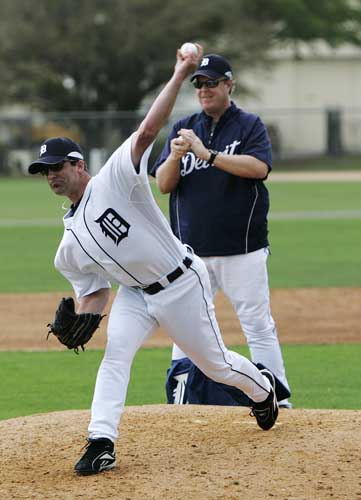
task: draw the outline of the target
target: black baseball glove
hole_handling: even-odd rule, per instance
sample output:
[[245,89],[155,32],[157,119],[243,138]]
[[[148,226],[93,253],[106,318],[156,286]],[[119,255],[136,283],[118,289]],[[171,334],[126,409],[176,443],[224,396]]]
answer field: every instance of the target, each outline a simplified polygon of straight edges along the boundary
[[98,327],[103,317],[101,314],[85,313],[77,314],[75,311],[75,306],[73,298],[69,297],[70,298],[62,298],[56,311],[53,323],[48,323],[49,330],[47,339],[52,332],[56,336],[61,343],[78,353],[79,348],[80,346],[84,352],[84,346],[92,337],[95,331]]

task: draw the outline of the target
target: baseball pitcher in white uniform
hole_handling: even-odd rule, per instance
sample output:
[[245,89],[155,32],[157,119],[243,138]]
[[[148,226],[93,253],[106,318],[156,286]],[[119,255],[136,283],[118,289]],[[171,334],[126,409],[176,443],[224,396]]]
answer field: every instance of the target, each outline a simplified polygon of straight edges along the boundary
[[108,320],[106,349],[97,376],[92,405],[87,449],[75,466],[76,473],[84,475],[97,473],[115,466],[114,444],[118,436],[118,428],[125,403],[131,365],[136,352],[147,338],[160,326],[165,328],[171,338],[206,375],[216,381],[239,388],[252,400],[251,412],[261,429],[268,430],[275,424],[278,412],[273,374],[267,370],[260,370],[245,357],[229,350],[225,346],[216,320],[209,277],[205,266],[201,259],[173,235],[168,222],[154,200],[148,180],[147,164],[152,145],[162,127],[169,116],[183,82],[199,63],[203,50],[199,44],[197,54],[183,54],[178,50],[172,76],[157,97],[139,127],[111,156],[96,176],[90,177],[81,147],[66,137],[49,138],[41,145],[39,158],[29,166],[29,174],[41,173],[45,175],[51,189],[55,194],[68,197],[73,204],[64,217],[64,234],[55,257],[55,266],[69,281],[73,287],[77,303],[77,314],[101,314],[107,304],[111,283],[119,285]]

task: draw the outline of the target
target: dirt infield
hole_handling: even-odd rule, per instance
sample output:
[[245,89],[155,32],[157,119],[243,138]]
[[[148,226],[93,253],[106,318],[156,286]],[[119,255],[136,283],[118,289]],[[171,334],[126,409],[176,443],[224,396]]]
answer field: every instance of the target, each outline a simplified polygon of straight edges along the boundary
[[96,476],[79,477],[73,473],[73,466],[82,452],[89,414],[85,411],[70,411],[15,419],[0,422],[0,496],[4,499],[49,499],[73,500],[77,499],[178,500],[270,500],[352,500],[361,499],[361,460],[359,450],[361,439],[361,412],[349,411],[281,410],[278,422],[274,428],[267,432],[260,430],[245,408],[200,406],[175,406],[155,405],[126,408],[121,427],[121,436],[116,445],[118,463],[114,469]]
[[[120,428],[120,437],[116,445],[118,460],[117,468],[97,476],[79,477],[72,472],[74,464],[82,453],[89,419],[89,411],[66,411],[0,421],[0,498],[8,499],[71,500],[81,499],[168,500],[361,500],[361,411],[309,410],[281,410],[277,425],[268,432],[261,431],[246,408],[185,405],[181,406],[152,405],[137,407],[127,407]],[[278,326],[281,343],[332,343],[361,342],[360,306],[361,288],[324,289],[284,289],[271,291],[272,310]],[[6,319],[0,339],[0,350],[63,349],[54,337],[46,341],[46,325],[52,317],[62,293],[29,295],[1,295],[0,316]],[[223,295],[216,299],[217,313],[226,343],[230,345],[244,343],[237,318]],[[164,332],[160,330],[145,345],[150,346],[163,346],[171,344]],[[105,323],[88,347],[103,348],[105,344]]]
[[[309,288],[305,289],[276,289],[271,291],[272,312],[277,324],[280,339],[282,343],[296,344],[311,343],[315,344],[330,343],[357,343],[361,341],[361,323],[360,318],[361,288]],[[46,340],[47,324],[53,317],[57,305],[63,293],[49,293],[47,294],[2,294],[0,304],[0,317],[7,319],[1,327],[0,350],[57,350],[63,348],[53,336]],[[238,320],[226,298],[221,294],[216,297],[216,311],[223,336],[227,345],[245,344]],[[147,341],[145,346],[153,347],[170,345],[169,339],[160,328],[154,336]],[[89,344],[89,348],[103,348],[105,344],[106,318],[100,329]]]

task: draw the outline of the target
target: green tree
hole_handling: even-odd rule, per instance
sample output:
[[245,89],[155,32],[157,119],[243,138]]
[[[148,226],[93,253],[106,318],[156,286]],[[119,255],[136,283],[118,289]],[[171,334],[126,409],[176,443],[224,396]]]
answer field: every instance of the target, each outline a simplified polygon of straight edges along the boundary
[[361,0],[274,0],[270,2],[266,0],[249,0],[247,7],[249,13],[259,14],[263,22],[271,22],[273,26],[273,38],[279,41],[302,41],[311,42],[318,39],[326,40],[332,47],[344,42],[349,42],[357,45],[361,45],[361,32],[360,28]]
[[265,63],[270,48],[279,41],[310,41],[321,38],[333,44],[349,41],[360,44],[360,0],[224,0],[198,0],[96,0],[0,0],[0,103],[22,102],[36,109],[61,111],[102,110],[136,110],[144,96],[158,88],[168,77],[176,48],[186,41],[201,41],[206,51],[219,52],[231,58],[235,68]]

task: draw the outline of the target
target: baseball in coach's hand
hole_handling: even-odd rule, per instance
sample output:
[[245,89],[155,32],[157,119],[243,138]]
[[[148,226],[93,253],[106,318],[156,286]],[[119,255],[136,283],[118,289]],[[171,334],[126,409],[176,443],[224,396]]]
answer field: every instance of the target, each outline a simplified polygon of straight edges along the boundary
[[185,56],[189,54],[195,54],[195,56],[198,52],[198,49],[196,45],[193,43],[187,42],[183,44],[180,49],[182,55]]

